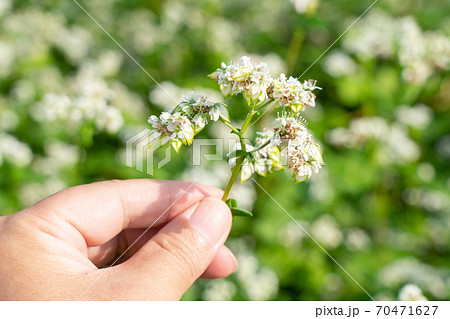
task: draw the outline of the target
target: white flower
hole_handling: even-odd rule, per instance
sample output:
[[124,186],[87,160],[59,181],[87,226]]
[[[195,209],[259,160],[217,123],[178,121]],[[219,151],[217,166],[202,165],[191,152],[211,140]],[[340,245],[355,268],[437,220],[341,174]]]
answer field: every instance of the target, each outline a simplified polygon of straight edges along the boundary
[[275,139],[273,130],[264,129],[263,132],[257,132],[258,136],[255,142],[255,146],[259,149],[254,154],[254,164],[255,170],[260,176],[265,176],[273,171],[283,170],[282,162],[282,158],[280,150],[277,144],[278,140]]
[[111,134],[116,133],[123,126],[124,120],[121,113],[117,108],[110,106],[108,106],[104,112],[103,116],[98,118],[96,123],[98,128],[102,129],[106,129],[107,132]]
[[287,144],[282,153],[287,160],[287,167],[293,170],[296,182],[302,182],[311,176],[313,172],[318,173],[323,164],[323,161],[320,148],[314,141],[304,125],[304,120],[301,118],[297,119],[289,116],[285,113],[282,113],[277,120],[280,124],[280,126],[275,128],[275,136],[277,139],[277,143],[280,147]]
[[262,105],[269,100],[276,100],[279,106],[287,107],[292,109],[296,113],[300,112],[304,107],[315,106],[315,96],[312,91],[320,88],[316,86],[316,82],[312,80],[306,81],[302,84],[296,79],[291,76],[288,80],[283,73],[277,78],[272,78],[267,64],[253,61],[248,56],[244,56],[236,63],[231,62],[228,66],[223,62],[220,68],[208,76],[217,81],[224,96],[230,96],[242,93],[249,106],[254,107]]
[[[303,181],[310,177],[313,173],[318,173],[323,164],[320,148],[313,140],[311,135],[306,129],[304,120],[288,116],[285,112],[276,120],[280,125],[273,130],[266,130],[259,132],[254,146],[246,144],[247,157],[244,160],[241,173],[241,182],[246,181],[255,172],[261,176],[265,176],[273,171],[283,170],[283,159],[285,158],[287,163],[287,167],[294,171],[293,176],[297,182]],[[231,163],[235,164],[238,157],[229,155],[237,153],[232,152],[228,155]],[[237,142],[234,150],[241,150],[241,145]]]
[[399,293],[399,300],[404,301],[427,301],[428,299],[423,295],[422,291],[417,285],[413,284],[408,284],[401,288],[401,289]]
[[302,14],[303,14],[310,10],[315,10],[319,3],[318,0],[290,0],[290,1],[294,6],[295,9],[297,13]]
[[423,104],[418,104],[414,106],[400,105],[395,111],[395,115],[397,120],[402,123],[411,127],[419,129],[424,129],[432,122],[433,118],[433,112],[431,108]]
[[212,281],[208,282],[206,287],[203,293],[203,299],[210,301],[227,301],[232,300],[232,298],[236,292],[236,287],[234,283],[225,279],[219,279]]
[[356,73],[358,66],[350,56],[343,52],[336,50],[327,55],[324,60],[323,65],[323,69],[330,75],[335,78],[338,78],[344,76],[352,75]]
[[330,132],[329,137],[331,143],[337,145],[342,145],[351,148],[361,147],[366,143],[370,141],[376,141],[378,145],[377,152],[377,158],[380,163],[385,165],[393,163],[405,164],[410,163],[418,159],[421,153],[420,147],[416,143],[410,136],[406,127],[397,123],[390,124],[385,119],[378,117],[363,117],[353,119],[350,123],[349,128],[336,128]]
[[184,143],[188,145],[192,143],[194,136],[194,128],[192,124],[188,118],[184,116],[182,116],[180,121],[179,124],[180,131],[179,132],[178,137],[181,138]]
[[401,73],[404,80],[410,83],[417,84],[423,84],[432,76],[435,71],[448,70],[450,67],[450,38],[441,31],[428,31],[424,32],[413,17],[409,16],[399,18],[395,18],[380,10],[373,10],[344,37],[343,45],[349,53],[355,53],[359,58],[365,60],[377,57],[381,58],[396,57],[399,63],[403,68]]
[[182,144],[186,145],[190,145],[194,138],[195,134],[199,133],[211,120],[216,122],[220,118],[229,122],[229,117],[227,108],[225,104],[219,102],[215,103],[208,100],[205,96],[198,94],[194,91],[190,92],[179,105],[175,108],[174,113],[170,112],[162,112],[159,117],[153,115],[149,117],[148,121],[152,126],[154,130],[151,135],[150,145],[154,146],[159,142],[163,145],[170,141],[174,149],[178,151]]
[[207,123],[207,119],[205,115],[200,113],[196,115],[195,115],[193,119],[194,124],[194,128],[195,132],[196,133],[200,132],[206,125]]
[[[152,146],[159,142],[164,145],[170,140],[171,133],[174,129],[174,125],[171,121],[173,117],[167,112],[163,112],[158,119],[158,117],[154,115],[149,117],[148,121],[154,129],[150,134],[149,138],[149,142]],[[169,130],[169,125],[172,130]]]
[[253,164],[246,158],[243,163],[241,169],[241,177],[240,175],[241,183],[242,183],[249,179],[253,174],[255,169]]
[[194,106],[199,106],[200,102],[201,104],[202,97],[201,95],[192,90],[189,93],[185,98],[180,104],[180,105],[182,108],[183,112],[188,113],[188,114],[192,112]]
[[316,96],[311,92],[316,89],[322,89],[316,86],[316,81],[312,80],[304,81],[304,84],[292,77],[286,78],[286,76],[282,73],[279,77],[272,80],[269,90],[269,96],[277,101],[280,106],[290,108],[295,113],[302,111],[306,107],[315,107],[315,100]]
[[237,283],[250,300],[269,300],[274,297],[275,297],[279,288],[279,282],[276,273],[270,268],[266,266],[261,266],[258,259],[253,252],[248,246],[248,244],[241,239],[235,239],[230,241],[230,247],[236,256],[239,264],[239,267],[236,274]]
[[328,248],[332,249],[336,248],[341,244],[343,239],[343,235],[339,228],[339,226],[336,221],[334,217],[328,214],[323,215],[316,220],[311,227],[311,232],[314,237],[322,244]]
[[28,144],[22,142],[18,140],[15,136],[2,133],[0,133],[0,158],[8,160],[11,164],[20,167],[26,167],[32,161],[33,155],[32,151]]
[[364,251],[370,248],[371,242],[371,240],[367,232],[362,229],[358,228],[353,228],[348,231],[348,233],[346,239],[346,246],[349,250],[356,251]]
[[231,62],[228,66],[224,63],[221,64],[221,68],[209,75],[209,76],[217,81],[224,96],[236,95],[242,92],[249,105],[256,106],[264,103],[267,98],[267,90],[271,82],[271,78],[267,64],[260,62],[253,62],[248,56],[244,56],[236,63]]

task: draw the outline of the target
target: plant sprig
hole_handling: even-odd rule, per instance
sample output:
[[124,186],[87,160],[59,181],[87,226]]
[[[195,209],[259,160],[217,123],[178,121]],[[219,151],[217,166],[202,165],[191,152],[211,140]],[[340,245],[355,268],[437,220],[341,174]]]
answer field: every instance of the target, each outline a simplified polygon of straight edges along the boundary
[[[287,78],[283,73],[275,78],[271,77],[267,64],[260,62],[254,62],[248,57],[244,56],[237,62],[228,64],[222,63],[221,67],[208,76],[217,81],[222,92],[225,97],[231,97],[235,95],[242,94],[248,106],[248,112],[241,128],[236,128],[231,122],[227,104],[211,101],[206,97],[192,91],[172,112],[164,112],[158,117],[153,115],[148,119],[153,128],[150,138],[150,145],[164,145],[170,143],[177,153],[182,145],[190,145],[194,137],[210,123],[220,121],[232,131],[239,139],[234,151],[229,154],[228,161],[232,167],[230,178],[225,188],[222,200],[226,202],[235,216],[252,216],[251,212],[238,208],[236,200],[228,198],[232,187],[236,179],[240,175],[241,182],[248,180],[255,172],[261,176],[265,176],[273,171],[282,170],[285,166],[293,171],[293,176],[296,182],[300,182],[310,177],[313,172],[318,172],[323,163],[320,147],[314,141],[311,134],[307,130],[305,121],[299,114],[307,107],[315,107],[315,96],[312,91],[320,88],[316,86],[316,81],[309,80],[302,83],[293,77]],[[259,132],[254,144],[248,144],[245,134],[254,117],[267,107],[281,108],[282,112],[278,114],[276,121],[278,125],[272,129],[265,129]]]

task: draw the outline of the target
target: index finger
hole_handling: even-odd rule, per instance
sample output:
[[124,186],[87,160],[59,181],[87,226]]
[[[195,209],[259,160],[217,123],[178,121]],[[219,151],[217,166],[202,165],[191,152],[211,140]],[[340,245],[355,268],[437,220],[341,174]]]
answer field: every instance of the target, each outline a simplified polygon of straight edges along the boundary
[[99,182],[73,187],[54,194],[35,205],[39,212],[47,217],[55,216],[71,225],[83,236],[87,246],[96,246],[104,244],[125,229],[134,228],[146,228],[152,225],[157,226],[165,223],[199,201],[207,197],[221,197],[223,193],[220,189],[210,186],[198,184],[194,182],[178,181],[168,181],[145,179],[135,179],[133,180],[118,180]]

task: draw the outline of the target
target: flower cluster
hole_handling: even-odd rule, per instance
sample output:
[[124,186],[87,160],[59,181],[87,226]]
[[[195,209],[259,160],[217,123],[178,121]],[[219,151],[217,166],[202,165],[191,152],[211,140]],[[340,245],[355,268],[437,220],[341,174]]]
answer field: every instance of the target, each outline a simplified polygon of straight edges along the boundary
[[[191,91],[187,97],[170,112],[163,112],[159,117],[152,115],[148,121],[153,127],[150,137],[150,146],[158,146],[170,143],[177,152],[182,145],[190,145],[195,135],[203,129],[209,122],[220,120],[240,138],[232,151],[228,156],[230,166],[234,166],[230,186],[240,172],[241,183],[247,180],[255,173],[265,176],[273,171],[283,170],[284,166],[294,171],[293,176],[298,183],[310,177],[313,172],[318,172],[323,163],[320,148],[314,141],[305,126],[307,122],[298,114],[306,107],[315,107],[315,95],[311,92],[317,88],[315,80],[309,80],[302,83],[292,77],[287,78],[282,72],[277,78],[272,78],[267,64],[260,62],[253,62],[248,56],[242,56],[238,63],[222,64],[221,67],[209,76],[217,81],[224,96],[230,96],[242,94],[251,108],[242,129],[234,128],[230,122],[227,106],[219,102],[212,102],[206,97]],[[275,128],[258,132],[254,145],[245,141],[244,133],[257,109],[267,105],[280,106],[283,110],[277,121],[279,125]]]
[[273,171],[278,171],[283,169],[282,162],[282,158],[280,150],[277,146],[271,143],[272,139],[274,138],[274,134],[273,130],[264,129],[263,132],[257,132],[258,136],[255,141],[255,144],[258,150],[254,153],[255,161],[254,166],[257,173],[262,176],[266,176]]
[[211,74],[209,76],[217,81],[224,96],[230,96],[242,93],[247,101],[249,105],[259,105],[265,102],[268,99],[267,92],[272,80],[270,74],[267,64],[260,62],[252,62],[248,56],[242,56],[238,63],[231,63],[227,65],[222,61],[221,67]]
[[2,165],[4,160],[6,160],[13,165],[20,167],[24,167],[29,165],[33,158],[33,154],[31,149],[28,144],[24,143],[19,140],[14,136],[0,131],[0,168]]
[[220,117],[223,121],[229,121],[229,117],[227,107],[224,103],[209,101],[206,97],[191,91],[187,97],[171,112],[164,112],[158,117],[154,115],[149,117],[148,122],[152,125],[153,129],[150,135],[150,144],[153,145],[157,144],[164,145],[171,141],[171,146],[178,152],[182,144],[189,145],[192,143],[194,136],[198,133],[211,121],[218,121]]
[[[258,175],[265,176],[274,171],[278,171],[283,170],[282,159],[280,148],[272,143],[274,136],[273,130],[264,129],[264,132],[257,132],[258,136],[255,141],[255,145],[246,144],[246,150],[249,155],[244,159],[240,176],[241,182],[245,182],[247,180],[256,172]],[[235,150],[228,154],[230,164],[233,166],[238,158],[230,155],[236,155],[238,150],[241,150],[241,144],[237,143],[235,146]]]
[[34,105],[31,110],[32,117],[39,122],[44,123],[52,122],[56,124],[60,122],[64,123],[64,129],[69,131],[76,132],[84,125],[92,123],[95,128],[99,131],[105,131],[111,134],[115,134],[122,128],[124,123],[123,112],[117,105],[116,94],[116,90],[109,86],[103,77],[99,75],[90,67],[86,67],[80,69],[72,79],[71,83],[64,89],[55,88],[55,92],[46,93],[41,100]]
[[302,111],[306,107],[315,107],[315,94],[311,91],[322,88],[316,87],[316,81],[312,80],[304,81],[303,84],[291,76],[288,79],[283,73],[277,78],[273,79],[270,88],[268,87],[269,97],[277,101],[278,105],[290,108],[295,113]]
[[315,106],[315,96],[312,91],[320,88],[316,86],[316,81],[310,80],[303,83],[292,77],[287,78],[285,74],[281,73],[278,77],[273,78],[270,73],[267,64],[260,62],[252,62],[249,57],[244,56],[236,63],[231,62],[229,65],[222,63],[221,67],[209,76],[217,81],[224,96],[230,96],[242,93],[248,104],[252,106],[259,106],[267,102],[273,101],[277,102],[275,105],[291,108],[293,112],[298,113],[305,107],[311,106]]
[[417,285],[413,284],[408,284],[401,288],[399,292],[399,300],[404,301],[427,301],[428,299],[424,296],[422,291]]
[[[311,176],[313,172],[318,173],[322,167],[323,161],[319,145],[315,143],[311,135],[307,130],[305,126],[307,122],[301,117],[290,117],[285,111],[277,119],[278,126],[272,130],[266,129],[262,132],[257,132],[258,136],[255,142],[255,146],[246,144],[246,150],[249,155],[245,159],[242,166],[241,177],[241,181],[243,182],[250,178],[254,172],[262,176],[265,176],[273,171],[283,170],[285,164],[287,168],[292,169],[294,173],[293,176],[296,182],[302,182]],[[231,157],[230,162],[234,163],[238,157]],[[238,143],[236,149],[240,150],[240,146]],[[229,154],[235,154],[234,152]]]
[[281,146],[286,145],[281,154],[287,159],[287,167],[294,172],[293,176],[297,182],[302,182],[311,176],[313,172],[317,173],[323,164],[323,161],[319,145],[315,143],[311,135],[305,127],[306,122],[302,117],[297,118],[291,117],[285,113],[284,113],[276,119],[279,124],[274,130],[275,143]]
[[402,165],[414,162],[421,156],[421,149],[411,136],[407,128],[404,124],[411,123],[411,117],[419,119],[414,124],[422,125],[423,128],[427,127],[431,120],[426,107],[424,108],[415,106],[410,108],[408,115],[403,108],[398,108],[401,112],[397,113],[397,118],[400,123],[396,122],[391,123],[382,118],[377,116],[369,117],[363,117],[352,119],[348,127],[339,127],[335,128],[328,133],[328,139],[330,144],[337,147],[356,148],[361,148],[375,142],[375,156],[381,165],[389,165],[395,163]]
[[422,30],[420,26],[414,17],[408,16],[396,18],[380,10],[373,9],[343,38],[343,46],[348,53],[352,53],[362,60],[368,60],[377,57],[384,59],[387,58],[395,57],[402,68],[402,77],[406,82],[418,85],[423,85],[433,74],[441,71],[450,70],[450,37],[441,31]]

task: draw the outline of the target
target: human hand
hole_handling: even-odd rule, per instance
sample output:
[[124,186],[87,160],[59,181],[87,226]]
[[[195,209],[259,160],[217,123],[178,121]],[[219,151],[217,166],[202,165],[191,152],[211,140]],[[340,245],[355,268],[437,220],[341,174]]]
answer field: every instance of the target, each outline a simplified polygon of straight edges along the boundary
[[[108,181],[78,186],[61,191],[13,215],[0,217],[0,300],[178,300],[198,277],[217,278],[228,276],[236,269],[237,263],[232,253],[223,245],[231,229],[231,214],[226,204],[219,200],[223,192],[217,188],[185,182],[164,181],[141,179],[140,180]],[[99,268],[113,263],[122,254],[121,259],[111,267]]]

